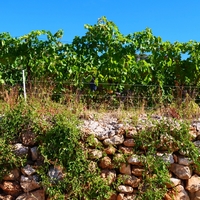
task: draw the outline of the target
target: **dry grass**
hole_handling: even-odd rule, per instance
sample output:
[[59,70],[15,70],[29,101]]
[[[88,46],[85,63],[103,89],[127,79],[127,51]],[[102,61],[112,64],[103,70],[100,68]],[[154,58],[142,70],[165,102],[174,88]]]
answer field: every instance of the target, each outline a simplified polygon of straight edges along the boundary
[[[27,95],[27,103],[31,105],[39,108],[38,112],[43,113],[48,113],[55,114],[64,110],[68,110],[72,112],[81,118],[88,119],[95,119],[97,120],[106,115],[119,119],[117,120],[123,123],[137,123],[139,116],[148,116],[154,114],[154,115],[167,116],[175,118],[192,119],[196,119],[200,117],[200,109],[198,104],[193,101],[193,99],[188,96],[180,103],[174,102],[168,105],[158,104],[153,107],[149,108],[144,100],[137,104],[137,106],[134,106],[134,102],[131,102],[128,107],[124,102],[120,102],[113,107],[113,101],[103,101],[96,104],[92,101],[89,102],[84,100],[81,96],[80,92],[73,93],[70,91],[64,93],[60,99],[52,102],[52,95],[55,87],[53,83],[48,85],[39,85],[29,88]],[[23,96],[20,92],[20,88],[18,87],[7,88],[1,85],[0,92],[0,114],[2,114],[6,107],[13,107],[23,100]]]

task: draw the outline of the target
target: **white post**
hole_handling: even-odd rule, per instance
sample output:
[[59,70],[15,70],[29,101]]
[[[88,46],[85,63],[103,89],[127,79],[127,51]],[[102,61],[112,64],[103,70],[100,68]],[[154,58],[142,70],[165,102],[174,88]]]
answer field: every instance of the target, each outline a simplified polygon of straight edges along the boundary
[[24,70],[22,71],[23,75],[23,85],[24,97],[26,103],[26,90],[25,79],[25,75]]

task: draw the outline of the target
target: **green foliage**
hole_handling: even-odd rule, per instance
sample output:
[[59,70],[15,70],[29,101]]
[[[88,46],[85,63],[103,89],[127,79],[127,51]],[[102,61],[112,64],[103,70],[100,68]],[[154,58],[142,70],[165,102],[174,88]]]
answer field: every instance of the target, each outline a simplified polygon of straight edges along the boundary
[[31,126],[32,126],[31,121],[32,123],[32,116],[30,112],[30,110],[25,108],[27,106],[26,105],[22,103],[15,108],[16,109],[7,108],[7,110],[4,114],[0,120],[0,172],[0,179],[13,168],[23,166],[24,162],[25,164],[26,158],[24,157],[16,156],[13,149],[12,144],[13,141],[20,141],[20,137],[23,132],[29,130],[30,130]]
[[25,161],[26,160],[21,157],[16,157],[15,153],[13,151],[12,145],[8,143],[8,142],[5,137],[0,137],[0,170],[0,179],[1,181],[3,177],[13,169],[16,167],[18,167],[23,166],[23,165]]
[[42,184],[47,188],[47,193],[56,199],[77,199],[81,198],[88,199],[102,199],[106,197],[110,189],[103,181],[100,177],[98,172],[91,172],[89,169],[89,163],[90,163],[87,159],[87,152],[84,145],[81,141],[81,136],[79,131],[77,127],[79,123],[75,115],[68,113],[64,113],[53,116],[51,120],[52,127],[44,134],[41,134],[38,138],[41,144],[40,144],[39,148],[43,157],[46,159],[44,161],[48,167],[53,163],[56,165],[62,166],[64,170],[65,176],[62,180],[53,185],[46,174],[46,171],[40,171],[43,180]]
[[166,183],[169,183],[169,173],[168,168],[170,163],[164,158],[165,154],[162,156],[157,155],[158,150],[165,151],[165,153],[172,153],[178,151],[183,152],[189,159],[193,161],[196,167],[199,168],[199,150],[193,143],[191,139],[191,135],[189,133],[189,125],[185,122],[170,119],[166,120],[167,119],[156,122],[152,122],[152,126],[147,129],[142,131],[136,135],[134,135],[135,145],[134,150],[139,153],[142,151],[144,152],[140,159],[144,165],[145,171],[143,175],[143,180],[140,186],[140,193],[139,198],[142,199],[156,200],[162,199],[167,190]]
[[[185,86],[199,86],[200,82],[199,59],[199,43],[195,41],[190,41],[186,43],[176,42],[162,41],[161,37],[154,36],[151,29],[147,28],[143,31],[132,33],[127,35],[123,35],[115,24],[102,16],[94,25],[85,24],[86,32],[84,36],[76,36],[71,44],[65,44],[61,42],[63,32],[61,29],[54,34],[48,31],[43,30],[39,31],[33,31],[28,34],[17,38],[12,36],[8,33],[0,33],[0,83],[4,83],[7,85],[17,85],[22,83],[22,69],[26,70],[26,75],[28,82],[28,89],[39,87],[41,80],[46,87],[53,87],[52,95],[55,100],[59,100],[62,96],[63,92],[69,91],[73,92],[78,89],[87,94],[90,100],[89,84],[93,77],[98,88],[95,94],[114,94],[118,92],[130,93],[135,98],[145,98],[149,102],[158,103],[160,100],[149,98],[149,96],[156,96],[152,94],[157,94],[168,101],[168,96],[173,95],[182,99],[182,94],[178,93],[178,89],[186,90],[189,95],[198,96],[195,88],[190,89]],[[150,90],[146,86],[149,85],[158,85]],[[165,85],[170,86],[176,86],[173,90]],[[145,86],[138,89],[136,85]],[[41,37],[45,38],[43,41]]]
[[151,200],[159,200],[163,198],[167,191],[166,183],[169,183],[169,178],[170,178],[168,169],[169,163],[167,163],[161,158],[160,158],[150,154],[142,158],[144,162],[145,171],[143,174],[143,180],[139,187],[140,190],[139,199],[146,200],[146,199]]
[[[16,107],[8,109],[4,114],[0,122],[0,169],[0,179],[8,172],[15,167],[22,167],[27,158],[16,156],[10,145],[15,141],[20,141],[22,132],[33,131],[37,137],[36,141],[39,146],[40,153],[44,159],[44,164],[38,168],[38,173],[41,177],[41,185],[45,187],[48,195],[54,199],[77,199],[81,198],[88,199],[102,199],[107,198],[110,190],[110,188],[103,180],[100,176],[98,169],[95,171],[90,171],[90,162],[87,158],[87,151],[85,145],[81,139],[82,137],[78,128],[79,122],[77,117],[70,112],[65,112],[63,107],[61,111],[59,107],[51,107],[51,112],[48,111],[48,107],[44,108],[35,103],[31,105],[20,103]],[[60,166],[63,170],[64,176],[62,180],[56,180],[56,184],[51,180],[47,174],[50,166]]]

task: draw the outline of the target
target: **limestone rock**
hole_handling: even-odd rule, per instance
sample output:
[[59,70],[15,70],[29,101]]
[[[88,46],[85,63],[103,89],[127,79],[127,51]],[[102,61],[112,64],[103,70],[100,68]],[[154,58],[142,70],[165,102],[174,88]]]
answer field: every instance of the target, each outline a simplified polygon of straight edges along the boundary
[[125,181],[123,183],[126,185],[128,185],[134,188],[137,188],[139,186],[140,180],[140,179],[132,175],[122,175],[122,179]]
[[192,193],[196,192],[200,190],[200,177],[198,175],[194,175],[189,179],[187,180],[186,189],[187,190],[191,193]]
[[131,128],[133,129],[129,129],[126,134],[126,137],[129,138],[133,138],[137,133],[137,132],[136,128]]
[[137,166],[132,166],[132,174],[138,177],[142,177],[142,176],[145,171],[145,169],[141,167]]
[[13,149],[15,154],[18,156],[28,156],[28,152],[29,148],[25,146],[20,143],[17,143],[13,145]]
[[109,200],[117,200],[117,194],[112,194],[109,198]]
[[138,155],[133,155],[128,158],[128,163],[134,165],[140,165],[141,166],[142,165],[141,160],[140,160]]
[[188,166],[194,162],[187,157],[178,157],[178,164]]
[[26,167],[21,168],[21,170],[22,174],[26,176],[30,176],[34,174],[35,172],[36,174],[36,171],[32,166],[28,165],[24,166]]
[[14,197],[10,195],[1,195],[0,193],[0,200],[14,200]]
[[116,150],[116,148],[112,146],[109,146],[105,149],[104,150],[107,155],[111,155],[115,154]]
[[105,168],[110,169],[114,168],[114,167],[112,163],[112,161],[110,157],[107,156],[103,158],[100,160],[99,166],[103,169],[107,169]]
[[119,193],[117,197],[117,200],[135,200],[136,199],[136,195],[134,194],[129,194]]
[[134,139],[127,139],[123,142],[124,146],[130,147],[134,147],[135,146],[135,142]]
[[31,156],[33,161],[37,160],[38,156],[38,151],[36,146],[31,148],[30,147]]
[[179,178],[185,180],[189,179],[192,175],[192,170],[187,166],[177,164],[173,163],[170,168],[171,172],[172,172]]
[[4,181],[1,185],[0,183],[0,187],[6,194],[14,196],[14,197],[17,196],[22,193],[23,190],[22,189],[19,184],[18,184],[15,182],[8,181]]
[[119,149],[123,154],[132,154],[133,152],[133,148],[129,147],[120,146]]
[[102,151],[101,151],[97,149],[93,149],[89,151],[89,158],[92,159],[99,159],[103,156]]
[[170,164],[174,163],[174,158],[172,154],[168,153],[157,153],[157,156],[161,157],[166,163],[170,163]]
[[114,136],[115,135],[115,131],[113,129],[112,131],[108,130],[107,132],[104,131],[96,134],[96,137],[100,140],[104,140]]
[[124,142],[124,138],[123,135],[116,135],[114,136],[104,140],[103,143],[106,145],[118,145],[123,143]]
[[3,180],[8,181],[10,181],[19,180],[20,176],[20,173],[19,169],[16,168],[12,170],[11,169],[10,173],[5,176],[4,176]]
[[[200,190],[196,191],[198,192],[192,193],[194,197],[194,200],[200,200]],[[192,199],[192,198],[191,197],[191,199]]]
[[124,200],[124,198],[125,194],[123,193],[119,193],[117,197],[117,200]]
[[133,188],[131,186],[121,185],[120,185],[117,187],[117,191],[121,193],[133,193]]
[[44,190],[36,190],[36,191],[25,193],[17,197],[16,200],[45,200],[45,194]]
[[27,177],[23,175],[22,175],[20,180],[20,184],[23,189],[24,192],[29,192],[36,189],[40,188],[39,180],[39,176],[37,175],[35,175]]
[[176,186],[172,191],[171,191],[166,194],[164,199],[167,200],[190,200],[190,198],[188,194],[185,190],[183,186],[181,185]]
[[120,170],[120,173],[127,175],[131,175],[131,165],[130,164],[122,163],[119,170]]
[[170,183],[167,184],[167,188],[172,188],[176,186],[181,184],[181,180],[176,178],[172,178],[174,177],[170,178]]
[[198,140],[194,142],[194,145],[199,148],[200,148],[200,140]]

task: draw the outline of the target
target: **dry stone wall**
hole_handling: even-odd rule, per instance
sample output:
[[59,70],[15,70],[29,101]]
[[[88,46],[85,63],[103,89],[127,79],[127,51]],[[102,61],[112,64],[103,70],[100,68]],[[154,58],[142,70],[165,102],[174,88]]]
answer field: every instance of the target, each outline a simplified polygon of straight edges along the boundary
[[[81,130],[86,137],[86,141],[88,144],[89,159],[91,160],[91,164],[88,170],[95,170],[96,168],[100,168],[102,178],[106,180],[110,185],[118,181],[119,177],[122,181],[116,188],[116,190],[110,198],[112,200],[131,200],[136,198],[139,190],[139,186],[142,181],[145,170],[143,163],[141,162],[140,155],[135,154],[133,150],[135,143],[133,136],[151,125],[151,120],[161,120],[160,116],[153,116],[149,122],[146,116],[140,116],[138,125],[122,124],[116,118],[109,115],[101,119],[95,120],[94,118],[84,119],[81,128]],[[35,199],[42,200],[49,199],[45,193],[45,189],[41,187],[40,183],[41,179],[37,173],[37,168],[43,164],[43,159],[40,155],[38,148],[35,142],[35,135],[31,132],[22,133],[21,141],[15,141],[13,146],[16,156],[25,156],[27,159],[26,165],[20,168],[14,169],[7,175],[3,179],[0,184],[0,199],[10,200],[14,199],[18,200]],[[169,171],[170,177],[170,183],[166,184],[168,191],[165,195],[164,200],[171,200],[173,199],[178,200],[182,199],[189,200],[196,200],[200,199],[200,172],[191,167],[193,163],[181,150],[177,155],[178,149],[174,148],[174,152],[170,153],[165,149],[159,152],[158,151],[156,156],[162,157],[164,161],[170,163]],[[200,121],[194,121],[191,125],[190,130],[191,138],[195,146],[200,147]],[[58,166],[51,166],[47,173],[50,179],[58,181],[62,178],[63,174],[62,169]],[[160,141],[165,141],[162,137]]]

